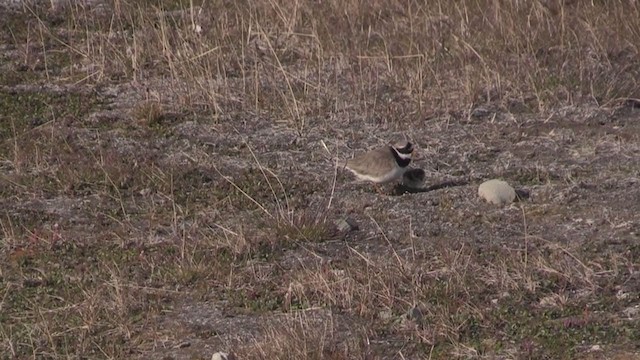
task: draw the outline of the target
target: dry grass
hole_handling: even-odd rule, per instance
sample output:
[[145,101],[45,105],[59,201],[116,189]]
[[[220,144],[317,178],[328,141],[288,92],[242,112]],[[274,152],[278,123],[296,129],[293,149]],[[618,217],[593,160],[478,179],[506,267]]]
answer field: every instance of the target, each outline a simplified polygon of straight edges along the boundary
[[[11,358],[209,358],[212,349],[236,352],[242,359],[465,358],[571,358],[592,356],[594,344],[604,348],[604,357],[637,355],[639,252],[633,195],[637,195],[639,128],[623,119],[640,102],[640,4],[636,1],[432,1],[428,2],[340,1],[106,1],[28,1],[16,6],[0,5],[0,209],[0,352]],[[400,132],[418,137],[439,173],[474,180],[497,175],[538,190],[536,201],[508,209],[488,209],[459,190],[440,187],[428,193],[383,198],[348,186],[335,161],[355,149]],[[335,219],[356,217],[361,229],[344,233],[334,228]],[[215,316],[192,308],[216,308]],[[405,316],[415,306],[420,317]],[[490,116],[473,115],[480,108]]]

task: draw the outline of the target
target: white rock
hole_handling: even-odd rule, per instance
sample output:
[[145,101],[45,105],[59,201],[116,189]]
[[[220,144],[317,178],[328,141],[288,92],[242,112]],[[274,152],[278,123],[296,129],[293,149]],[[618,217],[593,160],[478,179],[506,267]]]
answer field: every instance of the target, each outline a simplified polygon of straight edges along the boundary
[[393,318],[393,313],[391,310],[387,309],[385,310],[383,310],[378,313],[378,317],[382,320],[389,320]]
[[236,357],[232,354],[230,354],[223,352],[217,352],[212,355],[211,360],[234,360],[235,358]]
[[591,352],[598,352],[603,350],[601,346],[596,344],[597,345],[590,346],[592,347],[588,350]]
[[640,313],[640,306],[636,305],[637,306],[632,306],[627,308],[622,311],[624,315],[628,317],[629,319],[633,319],[637,318],[639,313]]
[[516,196],[516,192],[509,184],[501,180],[493,179],[485,182],[480,185],[478,189],[478,195],[482,198],[491,203],[497,205],[504,205],[513,202]]

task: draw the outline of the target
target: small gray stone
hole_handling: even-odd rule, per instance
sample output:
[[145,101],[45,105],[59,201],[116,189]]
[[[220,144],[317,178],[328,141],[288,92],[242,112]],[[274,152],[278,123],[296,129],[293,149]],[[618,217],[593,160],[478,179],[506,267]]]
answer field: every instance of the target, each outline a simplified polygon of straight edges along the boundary
[[417,306],[413,306],[407,311],[405,315],[407,319],[415,322],[416,323],[420,323],[422,319],[423,315],[421,310]]
[[472,110],[471,115],[472,116],[478,118],[486,116],[490,114],[490,112],[487,108],[480,106]]
[[478,189],[478,195],[482,198],[491,203],[497,205],[503,205],[508,204],[514,201],[516,196],[516,192],[509,184],[501,180],[493,179],[485,182],[480,185]]
[[341,218],[336,220],[335,219],[334,223],[338,231],[343,232],[347,232],[359,230],[357,225],[352,219],[348,218]]
[[183,348],[190,347],[191,345],[192,344],[188,341],[184,341],[175,345],[174,348],[180,349]]

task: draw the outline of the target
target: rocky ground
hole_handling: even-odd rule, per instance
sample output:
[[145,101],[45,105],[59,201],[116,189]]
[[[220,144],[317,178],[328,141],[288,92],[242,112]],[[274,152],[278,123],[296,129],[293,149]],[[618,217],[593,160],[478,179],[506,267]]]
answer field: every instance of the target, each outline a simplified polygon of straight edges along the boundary
[[[233,352],[238,359],[322,359],[523,358],[640,359],[640,220],[640,96],[636,82],[640,75],[640,8],[636,2],[614,1],[607,5],[534,1],[522,6],[506,1],[407,5],[313,2],[223,2],[195,7],[180,1],[6,2],[0,2],[0,350],[8,358],[119,358],[208,359],[217,351]],[[413,166],[427,171],[424,187],[418,192],[389,184],[381,195],[341,168],[352,154],[405,137],[417,145]],[[505,206],[490,205],[477,197],[478,184],[493,178],[504,179],[526,197]]]

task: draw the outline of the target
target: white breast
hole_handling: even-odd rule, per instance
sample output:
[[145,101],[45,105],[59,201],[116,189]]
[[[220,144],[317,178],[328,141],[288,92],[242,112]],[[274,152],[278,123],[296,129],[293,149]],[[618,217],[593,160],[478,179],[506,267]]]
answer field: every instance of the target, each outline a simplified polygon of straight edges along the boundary
[[395,180],[399,178],[403,175],[407,168],[402,168],[398,166],[393,166],[393,170],[382,176],[378,177],[373,176],[366,174],[362,174],[348,168],[347,169],[351,171],[355,176],[361,180],[369,181],[377,183],[387,183]]

